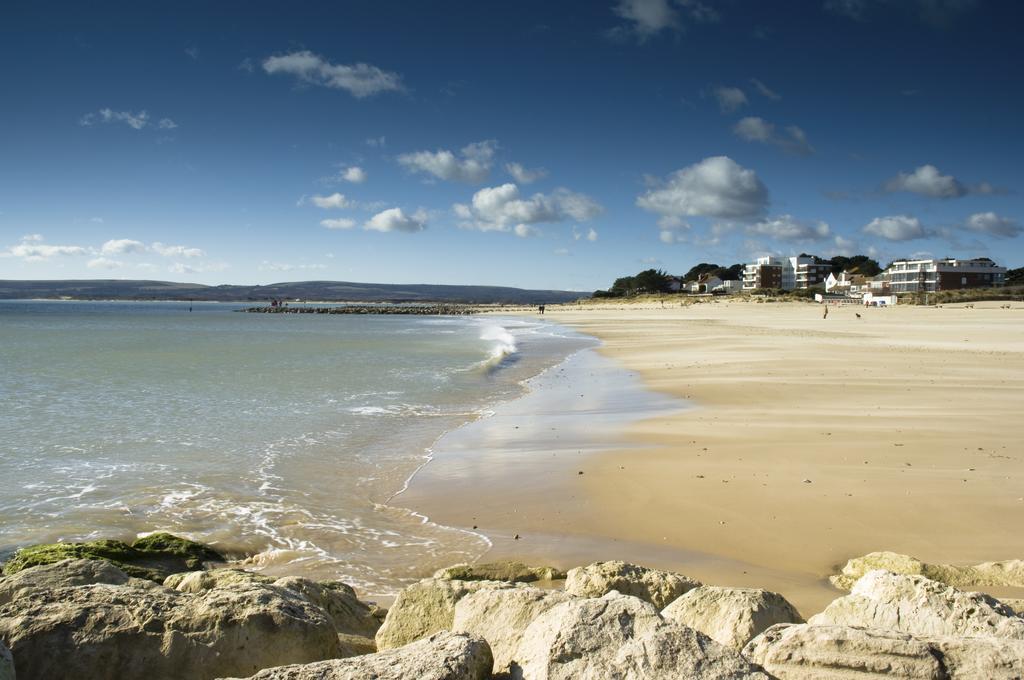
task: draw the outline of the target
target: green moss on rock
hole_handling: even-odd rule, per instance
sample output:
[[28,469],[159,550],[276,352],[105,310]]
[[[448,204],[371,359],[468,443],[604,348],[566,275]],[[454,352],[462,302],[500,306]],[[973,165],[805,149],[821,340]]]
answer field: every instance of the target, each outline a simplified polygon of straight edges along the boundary
[[490,580],[512,582],[529,582],[541,580],[563,579],[567,576],[565,572],[553,567],[535,567],[513,561],[481,564],[476,565],[462,564],[439,570],[434,574],[434,578],[469,581],[484,580]]
[[224,562],[223,556],[205,545],[166,533],[156,533],[137,540],[130,544],[120,541],[107,539],[78,543],[59,543],[30,546],[21,549],[3,565],[3,574],[12,574],[28,568],[57,562],[66,559],[95,559],[110,562],[131,576],[161,583],[172,573],[201,570],[204,562]]

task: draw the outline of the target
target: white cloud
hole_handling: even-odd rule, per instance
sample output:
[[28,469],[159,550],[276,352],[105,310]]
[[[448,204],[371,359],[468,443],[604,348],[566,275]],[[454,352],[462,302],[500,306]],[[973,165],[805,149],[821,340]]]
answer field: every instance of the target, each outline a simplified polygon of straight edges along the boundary
[[410,215],[406,215],[401,209],[396,207],[379,212],[364,224],[364,229],[383,232],[398,232],[414,233],[426,229],[427,213],[421,209]]
[[509,163],[505,165],[506,171],[520,184],[529,184],[534,182],[547,176],[548,172],[543,168],[528,169],[518,163]]
[[411,172],[427,174],[443,180],[463,182],[473,184],[483,182],[488,176],[498,144],[493,139],[470,144],[463,148],[458,155],[448,150],[424,151],[403,154],[398,157],[398,162]]
[[678,243],[687,240],[691,225],[687,222],[679,217],[674,215],[665,215],[658,219],[659,235],[659,240],[664,243],[669,244]]
[[336,218],[334,219],[325,219],[320,221],[320,225],[328,229],[337,230],[341,230],[350,229],[356,226],[355,220],[347,218]]
[[306,83],[318,85],[334,89],[344,89],[357,98],[363,98],[387,91],[402,91],[404,87],[399,74],[382,70],[378,67],[363,63],[349,65],[333,64],[308,50],[302,50],[279,56],[273,56],[264,60],[262,65],[265,72],[272,75],[281,73],[291,75]]
[[176,262],[168,267],[168,272],[179,274],[190,274],[210,272],[218,272],[223,271],[229,268],[229,264],[222,262],[216,262],[190,265],[184,263]]
[[750,81],[759,94],[765,97],[776,101],[781,100],[782,96],[775,92],[768,87],[761,81],[755,78],[751,78]]
[[735,111],[739,108],[748,104],[748,100],[744,92],[740,89],[736,87],[727,87],[721,86],[714,89],[713,93],[718,103],[720,110],[724,113],[731,113]]
[[785,133],[779,133],[773,124],[759,117],[744,117],[733,128],[734,134],[747,141],[769,144],[777,146],[790,153],[804,156],[813,154],[815,150],[810,144],[803,130],[796,126],[789,126],[785,128]]
[[676,28],[679,24],[679,17],[677,11],[670,5],[669,0],[620,0],[613,9],[616,14],[627,21],[630,28],[642,38],[646,38],[667,28]]
[[968,188],[951,175],[942,175],[935,166],[927,164],[917,168],[911,173],[900,173],[886,183],[885,189],[890,192],[904,191],[936,198],[951,198],[965,196],[968,192]]
[[366,172],[359,166],[351,166],[346,168],[340,173],[340,177],[344,180],[351,183],[362,183],[366,180],[367,176]]
[[109,240],[102,245],[101,252],[104,255],[114,255],[146,252],[146,246],[141,242],[129,239],[118,239],[114,240]]
[[375,148],[382,148],[386,147],[386,136],[379,136],[381,137],[369,138],[365,138],[365,143],[369,146]]
[[573,227],[572,234],[574,240],[578,241],[582,239],[585,239],[590,242],[596,242],[598,239],[598,234],[596,230],[590,227],[586,233],[580,231],[575,227]]
[[184,51],[186,55],[194,61],[197,61],[200,57],[200,49],[196,46],[188,46]]
[[637,198],[637,205],[646,210],[670,217],[701,216],[728,218],[745,218],[756,217],[764,212],[768,203],[768,191],[754,171],[744,168],[725,156],[706,158],[695,164],[673,172],[667,179]]
[[876,218],[862,228],[862,232],[894,241],[906,241],[928,237],[929,234],[918,218],[903,215]]
[[160,242],[155,242],[151,244],[151,249],[158,254],[165,257],[175,257],[196,258],[204,256],[205,252],[199,248],[195,248],[178,245],[167,245]]
[[36,262],[45,261],[58,256],[81,256],[96,253],[91,249],[79,246],[65,245],[51,245],[44,243],[43,237],[38,234],[32,234],[23,237],[19,243],[0,254],[6,257],[12,257],[19,258],[27,262]]
[[1018,222],[1005,217],[1000,216],[993,212],[985,212],[971,215],[965,222],[964,227],[971,231],[999,237],[1012,238],[1020,235],[1024,229]]
[[541,231],[532,226],[523,223],[515,225],[513,231],[517,237],[524,238],[541,235]]
[[808,222],[796,219],[791,215],[786,214],[755,223],[747,227],[748,233],[755,234],[785,241],[800,241],[821,240],[829,237],[831,233],[829,225],[823,221],[813,222]]
[[635,36],[642,42],[665,29],[677,30],[682,27],[682,12],[693,22],[709,22],[718,20],[718,14],[714,9],[699,0],[618,0],[612,9],[615,14],[626,21],[625,26],[618,27],[611,32],[612,37],[621,38],[630,35]]
[[89,126],[99,123],[123,123],[137,130],[141,130],[149,124],[149,114],[144,110],[138,112],[126,111],[114,111],[109,108],[105,108],[96,113],[89,113],[83,116],[80,120],[80,125]]
[[284,272],[291,271],[314,270],[319,270],[326,269],[326,265],[317,263],[299,264],[276,263],[267,261],[263,261],[258,268],[263,271],[280,271]]
[[463,220],[461,227],[486,231],[511,231],[519,226],[543,223],[555,223],[570,220],[584,222],[601,214],[604,208],[588,196],[560,188],[549,194],[537,193],[527,198],[521,197],[518,186],[510,182],[499,186],[483,188],[474,194],[470,205],[457,204],[452,207],[455,214]]
[[94,113],[88,113],[80,118],[79,124],[83,126],[92,126],[98,124],[122,123],[136,130],[141,130],[152,125],[160,129],[167,130],[177,128],[177,124],[169,118],[162,118],[155,124],[150,121],[150,115],[145,109],[137,112],[127,111],[115,111],[109,108],[104,108]]
[[124,263],[104,257],[98,257],[87,262],[87,267],[93,269],[117,269],[122,267]]
[[324,209],[343,209],[351,206],[351,204],[343,194],[337,192],[328,196],[324,196],[316,195],[312,196],[310,200],[318,207]]
[[838,255],[849,256],[854,255],[857,249],[857,244],[855,240],[846,238],[837,234],[834,238],[834,254]]

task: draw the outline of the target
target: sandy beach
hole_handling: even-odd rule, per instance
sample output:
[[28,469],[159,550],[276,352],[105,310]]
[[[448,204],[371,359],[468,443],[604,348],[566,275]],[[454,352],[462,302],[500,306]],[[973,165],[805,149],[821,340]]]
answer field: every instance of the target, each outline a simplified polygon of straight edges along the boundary
[[1004,309],[997,303],[942,307],[834,308],[825,320],[818,304],[718,301],[684,306],[678,304],[550,306],[546,317],[602,339],[601,354],[637,373],[650,390],[682,399],[689,406],[636,421],[614,433],[600,433],[603,447],[540,457],[530,445],[500,461],[475,464],[441,457],[419,475],[401,501],[442,523],[483,530],[495,543],[485,560],[511,557],[569,567],[595,560],[621,559],[679,571],[712,584],[764,587],[779,591],[810,615],[838,595],[826,580],[844,560],[880,549],[908,553],[927,561],[963,564],[1020,557],[1024,550],[1024,450],[1024,305]]

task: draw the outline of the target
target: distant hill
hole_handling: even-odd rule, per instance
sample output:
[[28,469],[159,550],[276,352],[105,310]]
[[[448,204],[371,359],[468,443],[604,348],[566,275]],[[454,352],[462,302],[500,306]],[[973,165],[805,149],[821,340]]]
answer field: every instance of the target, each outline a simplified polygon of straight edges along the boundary
[[568,291],[546,290],[529,290],[509,287],[412,284],[378,284],[326,281],[289,282],[258,286],[226,285],[215,286],[159,281],[133,280],[0,280],[0,299],[67,298],[86,300],[186,300],[209,301],[265,301],[270,299],[326,301],[377,302],[441,302],[479,304],[501,303],[512,304],[549,304],[572,301],[590,294]]

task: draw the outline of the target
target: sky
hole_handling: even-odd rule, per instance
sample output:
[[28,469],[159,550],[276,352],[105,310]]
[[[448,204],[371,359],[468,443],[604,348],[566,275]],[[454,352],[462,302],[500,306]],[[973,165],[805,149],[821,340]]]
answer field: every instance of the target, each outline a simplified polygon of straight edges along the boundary
[[989,257],[1010,268],[1024,266],[1024,140],[1024,45],[1019,36],[1024,4],[1015,0],[717,0],[445,1],[58,3],[7,1],[0,12],[0,279],[115,278],[246,284],[306,280],[493,285],[590,291],[652,266],[679,275],[700,261],[728,265],[768,254],[871,255],[883,264],[900,257]]

